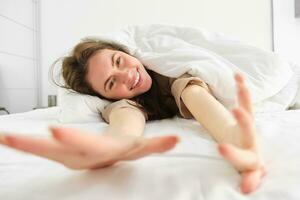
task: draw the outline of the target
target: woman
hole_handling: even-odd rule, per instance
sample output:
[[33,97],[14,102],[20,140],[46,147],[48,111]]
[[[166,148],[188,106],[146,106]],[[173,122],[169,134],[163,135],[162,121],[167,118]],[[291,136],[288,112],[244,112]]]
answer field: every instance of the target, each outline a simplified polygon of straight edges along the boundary
[[141,137],[144,129],[146,120],[169,118],[179,113],[182,118],[194,118],[203,125],[218,143],[219,152],[227,160],[242,174],[241,191],[245,193],[249,193],[258,187],[265,172],[265,168],[257,147],[250,96],[244,82],[244,78],[239,74],[235,75],[236,84],[238,89],[238,96],[239,104],[237,108],[233,109],[232,114],[221,104],[217,101],[211,93],[208,85],[197,77],[192,77],[187,75],[174,79],[163,76],[149,70],[136,58],[130,55],[125,47],[114,43],[96,40],[85,40],[76,46],[70,56],[63,58],[62,72],[65,82],[65,87],[81,93],[97,96],[115,101],[102,111],[102,117],[110,124],[101,136],[92,135],[76,129],[54,127],[50,128],[54,139],[41,139],[12,135],[1,135],[1,143],[10,147],[56,161],[72,169],[95,169],[109,166],[120,161],[137,159],[153,153],[161,153],[173,148],[179,140],[176,136],[167,136],[151,138]]

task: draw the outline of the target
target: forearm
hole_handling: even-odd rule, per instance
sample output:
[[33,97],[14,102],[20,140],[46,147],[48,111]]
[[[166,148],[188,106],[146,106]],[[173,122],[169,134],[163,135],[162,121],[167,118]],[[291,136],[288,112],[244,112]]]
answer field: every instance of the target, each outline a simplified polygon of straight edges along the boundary
[[237,123],[235,119],[231,113],[219,102],[209,93],[205,89],[200,86],[194,85],[190,85],[182,93],[181,97],[184,103],[196,120],[206,128],[212,136],[217,142],[228,142],[233,143],[235,142],[234,133],[237,128]]
[[131,108],[121,108],[112,111],[109,117],[110,122],[104,134],[126,134],[134,136],[141,136],[143,133],[145,125],[145,118],[142,113],[138,111]]

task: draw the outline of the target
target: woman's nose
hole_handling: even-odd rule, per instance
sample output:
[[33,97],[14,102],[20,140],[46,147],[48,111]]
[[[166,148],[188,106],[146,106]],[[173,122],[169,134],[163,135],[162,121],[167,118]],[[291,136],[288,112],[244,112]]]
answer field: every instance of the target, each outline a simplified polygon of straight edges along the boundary
[[121,70],[118,72],[118,74],[122,83],[129,84],[131,83],[134,76],[133,70],[125,69]]

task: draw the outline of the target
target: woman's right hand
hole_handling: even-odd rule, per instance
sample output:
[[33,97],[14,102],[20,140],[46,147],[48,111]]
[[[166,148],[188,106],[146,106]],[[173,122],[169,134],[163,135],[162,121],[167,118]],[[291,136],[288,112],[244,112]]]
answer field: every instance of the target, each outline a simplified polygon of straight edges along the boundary
[[95,169],[109,166],[119,161],[134,160],[148,155],[154,153],[160,153],[173,149],[178,141],[178,136],[166,136],[150,138],[139,137],[122,134],[116,134],[94,135],[78,129],[62,127],[50,128],[53,138],[37,138],[26,136],[6,134],[8,135],[0,134],[0,143],[14,149],[26,152],[58,162],[69,168],[78,170],[85,169]]

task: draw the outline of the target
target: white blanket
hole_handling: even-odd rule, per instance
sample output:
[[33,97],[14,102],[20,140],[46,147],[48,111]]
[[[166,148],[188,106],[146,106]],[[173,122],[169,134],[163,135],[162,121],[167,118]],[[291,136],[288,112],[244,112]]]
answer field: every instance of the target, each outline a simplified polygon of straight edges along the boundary
[[[264,200],[268,199],[277,200],[300,200],[300,194],[299,188],[300,182],[300,159],[299,155],[300,149],[300,110],[267,113],[260,113],[255,116],[258,132],[259,143],[269,172],[264,179],[260,188],[256,191],[248,195],[242,195],[238,189],[240,177],[236,170],[223,159],[216,150],[216,144],[197,121],[177,118],[149,122],[146,126],[145,137],[150,137],[169,134],[176,134],[181,138],[181,142],[171,151],[164,154],[155,154],[142,159],[130,162],[124,162],[110,168],[91,171],[72,171],[57,163],[27,154],[22,153],[0,146],[0,200],[22,200],[26,199],[35,200],[97,200],[101,199],[114,200],[152,200],[156,199],[181,200],[221,200],[225,199],[234,200]],[[59,108],[55,107],[46,109],[37,110],[26,113],[0,116],[0,130],[15,132],[39,136],[48,136],[47,125],[59,125],[58,118]],[[107,124],[102,122],[97,123],[69,124],[67,125],[99,133],[106,128]]]
[[101,39],[111,40],[122,44],[128,47],[131,54],[140,59],[147,68],[169,77],[177,77],[185,73],[200,77],[209,84],[215,97],[227,108],[231,108],[236,105],[236,98],[235,83],[233,77],[234,72],[240,72],[245,75],[251,93],[255,111],[262,111],[261,102],[277,94],[288,82],[292,78],[293,73],[288,63],[280,59],[277,55],[270,51],[264,50],[248,44],[196,27],[190,27],[163,25],[144,25],[142,26],[131,26],[118,31],[101,36]]

